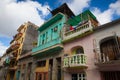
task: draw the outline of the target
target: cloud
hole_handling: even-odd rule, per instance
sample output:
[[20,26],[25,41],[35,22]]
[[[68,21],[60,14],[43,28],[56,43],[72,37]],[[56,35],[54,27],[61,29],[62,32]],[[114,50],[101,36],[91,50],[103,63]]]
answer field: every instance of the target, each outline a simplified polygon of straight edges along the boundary
[[2,56],[5,52],[8,47],[9,46],[5,46],[0,40],[0,56]]
[[115,3],[111,3],[108,7],[109,8],[103,11],[99,8],[97,7],[92,7],[92,5],[90,4],[92,0],[60,0],[61,4],[62,3],[66,2],[70,8],[75,14],[79,14],[79,13],[83,12],[84,9],[87,8],[91,9],[92,12],[97,18],[100,23],[100,24],[104,24],[109,22],[113,20],[114,19],[113,16],[116,15],[120,15],[120,8],[119,3],[120,5],[120,0],[116,0],[116,2]]
[[84,10],[82,9],[89,7],[89,4],[90,0],[74,0],[69,3],[68,4],[72,11],[76,14],[78,14]]
[[93,12],[92,10],[93,13],[97,18],[100,23],[100,24],[104,24],[111,21],[112,19],[112,17],[113,13],[111,9],[106,10],[102,12],[103,11],[99,11],[101,10],[97,8],[94,8]]
[[81,14],[79,13],[84,12],[82,11],[86,8],[91,8],[92,10],[92,12],[97,18],[100,23],[100,24],[104,24],[111,21],[112,19],[113,13],[111,9],[108,9],[102,12],[99,8],[95,7],[92,7],[90,4],[91,0],[63,0],[62,3],[65,2],[67,2],[68,5],[72,11],[76,14]]
[[115,15],[119,15],[120,17],[120,8],[119,3],[120,5],[120,0],[119,0],[114,3],[112,3],[110,4],[108,9],[102,12],[102,10],[101,12],[99,8],[93,8],[95,9],[91,11],[95,14],[95,15],[100,23],[103,24],[107,23],[113,20],[114,19],[113,16]]
[[110,8],[118,15],[120,15],[120,0],[119,0],[114,3],[110,4]]
[[[0,29],[1,27],[0,32],[0,36],[2,35],[11,37],[12,36],[15,34],[18,27],[25,22],[30,21],[34,23],[39,26],[39,25],[43,24],[44,21],[43,17],[47,16],[49,13],[50,12],[46,9],[51,7],[50,6],[46,4],[44,5],[41,4],[35,1],[28,0],[26,1],[16,2],[16,0],[4,0],[0,2]],[[41,12],[40,14],[38,13]]]
[[91,0],[60,0],[61,4],[62,3],[66,2],[72,11],[76,14],[78,14],[82,12],[84,8],[90,7],[89,6],[89,4]]

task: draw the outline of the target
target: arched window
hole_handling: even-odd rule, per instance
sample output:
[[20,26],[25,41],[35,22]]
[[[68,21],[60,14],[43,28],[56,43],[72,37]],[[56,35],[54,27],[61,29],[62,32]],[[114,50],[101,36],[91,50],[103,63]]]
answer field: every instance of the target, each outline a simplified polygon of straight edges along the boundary
[[102,40],[101,40],[100,44],[101,58],[103,59],[107,59],[105,60],[109,59],[110,60],[114,60],[119,58],[120,50],[119,45],[118,38],[114,36],[110,37],[108,37]]
[[84,51],[83,47],[79,46],[76,46],[71,49],[72,54],[83,54],[84,52]]
[[83,54],[84,52],[83,48],[81,47],[79,48],[77,48],[75,52],[77,54]]

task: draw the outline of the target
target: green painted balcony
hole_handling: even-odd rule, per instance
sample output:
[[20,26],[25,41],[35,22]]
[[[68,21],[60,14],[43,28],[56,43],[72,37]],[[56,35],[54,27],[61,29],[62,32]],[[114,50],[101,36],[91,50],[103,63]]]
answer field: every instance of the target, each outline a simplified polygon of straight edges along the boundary
[[[53,40],[49,42],[47,42],[47,43],[32,49],[32,52],[35,52],[35,55],[37,53],[41,53],[53,51],[56,49],[58,50],[64,47],[62,46],[61,45],[61,38],[58,38]],[[60,45],[59,46],[59,44],[60,44]],[[33,55],[34,55],[34,54],[33,53]]]
[[47,21],[42,25],[41,24],[40,28],[38,28],[39,33],[37,47],[32,49],[33,54],[31,55],[36,56],[41,55],[39,56],[47,55],[48,57],[48,54],[51,55],[54,53],[56,53],[56,51],[58,51],[62,49],[63,49],[63,47],[61,43],[62,41],[62,35],[61,37],[62,27],[63,27],[66,20],[65,15],[61,13],[59,13],[57,14]]
[[63,58],[63,67],[66,68],[77,68],[75,67],[83,68],[87,68],[86,62],[86,58],[87,58],[85,54],[77,54],[73,55],[67,56]]
[[[91,23],[91,21],[88,21],[84,23],[80,25],[79,25],[74,29],[73,30],[69,30],[65,29],[63,35],[63,42],[67,42],[75,39],[76,38],[78,38],[86,35],[91,33],[93,31],[93,27]],[[69,25],[69,27],[70,27],[70,26]]]

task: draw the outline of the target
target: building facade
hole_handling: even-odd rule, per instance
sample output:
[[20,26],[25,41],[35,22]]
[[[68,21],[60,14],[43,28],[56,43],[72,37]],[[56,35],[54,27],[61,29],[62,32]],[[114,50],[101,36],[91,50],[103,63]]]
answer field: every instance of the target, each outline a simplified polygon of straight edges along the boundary
[[23,29],[26,28],[24,39],[23,44],[22,51],[19,58],[17,65],[18,66],[17,71],[16,77],[17,75],[16,79],[19,80],[34,80],[34,72],[33,74],[34,71],[32,65],[33,67],[33,57],[31,56],[32,54],[31,49],[32,51],[33,46],[34,48],[37,41],[38,35],[38,31],[37,30],[38,28],[39,27],[34,24],[30,22],[26,24],[23,28]]
[[61,5],[61,6],[57,8],[52,11],[51,10],[52,15],[53,15],[51,19],[50,19],[46,22],[38,29],[39,33],[38,39],[38,43],[37,47],[32,49],[34,60],[36,65],[34,66],[35,68],[35,74],[36,72],[35,80],[59,80],[63,79],[62,61],[63,50],[63,46],[61,42],[62,42],[62,37],[63,27],[66,23],[64,22],[68,21],[66,20],[72,16],[75,16],[73,12],[71,11],[67,5],[68,4],[65,4]]
[[[26,23],[22,25],[17,29],[18,33],[14,36],[12,41],[10,42],[10,46],[6,51],[7,56],[6,57],[4,65],[5,66],[7,70],[5,80],[19,80],[20,73],[19,72],[17,69],[18,67],[18,61],[20,57],[21,53],[23,53],[21,54],[28,52],[26,51],[31,51],[32,47],[33,49],[32,42],[37,39],[33,36],[35,36],[35,33],[33,32],[34,34],[29,34],[32,33],[33,30],[36,30],[37,33],[36,26],[32,26],[34,25],[30,22],[28,22]],[[31,37],[32,35],[33,37]]]
[[[96,80],[100,80],[100,76],[99,71],[98,71],[96,66],[94,64],[94,60],[93,43],[93,29],[99,25],[99,24],[95,16],[88,10],[85,11],[77,16],[73,17],[75,18],[70,19],[69,18],[65,27],[64,26],[63,41],[64,51],[63,62],[64,76],[64,80],[91,80],[89,79]],[[93,77],[94,75],[94,79]]]
[[4,53],[2,57],[1,55],[0,64],[0,78],[1,80],[5,80],[7,75],[8,68],[7,68],[9,64],[8,58],[8,54]]
[[32,49],[33,55],[35,61],[36,67],[35,65],[36,80],[58,80],[56,79],[62,80],[60,79],[61,77],[61,55],[63,47],[61,43],[62,39],[61,35],[61,31],[64,24],[65,20],[66,19],[64,14],[60,13],[58,13],[45,23],[39,28],[38,29],[40,33],[38,39],[38,43],[37,47]]
[[[75,16],[73,12],[71,11],[67,5],[68,4],[64,4],[50,12],[52,13],[52,18],[51,18],[38,28],[37,26],[30,22],[26,23],[22,25],[18,28],[18,32],[10,43],[11,44],[9,48],[7,49],[5,54],[0,58],[0,79],[5,80],[120,80],[120,30],[120,19],[107,23],[103,25],[100,25],[95,16],[88,10],[85,11],[80,14]],[[36,44],[37,41],[37,45],[35,48],[34,44]]]
[[120,77],[120,61],[119,63],[120,59],[119,61],[120,57],[120,30],[119,32],[120,28],[120,19],[113,21],[109,23],[102,25],[96,28],[95,27],[94,36],[94,43],[93,47],[94,46],[95,59],[94,61],[96,62],[94,62],[96,66],[97,66],[99,71],[101,75],[101,80],[118,80],[120,79],[119,75]]

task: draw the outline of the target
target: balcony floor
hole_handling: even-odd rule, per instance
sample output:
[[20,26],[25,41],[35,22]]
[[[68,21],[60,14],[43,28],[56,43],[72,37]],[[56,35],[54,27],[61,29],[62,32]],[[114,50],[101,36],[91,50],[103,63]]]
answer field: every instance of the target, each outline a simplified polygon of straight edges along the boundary
[[63,46],[60,44],[56,44],[58,45],[55,45],[51,47],[41,50],[38,51],[31,55],[35,56],[40,57],[52,55],[59,51],[63,49]]
[[115,70],[119,71],[118,70],[120,71],[120,60],[112,60],[114,61],[102,62],[98,62],[94,64],[97,66],[98,66],[99,70],[104,71],[117,71]]

